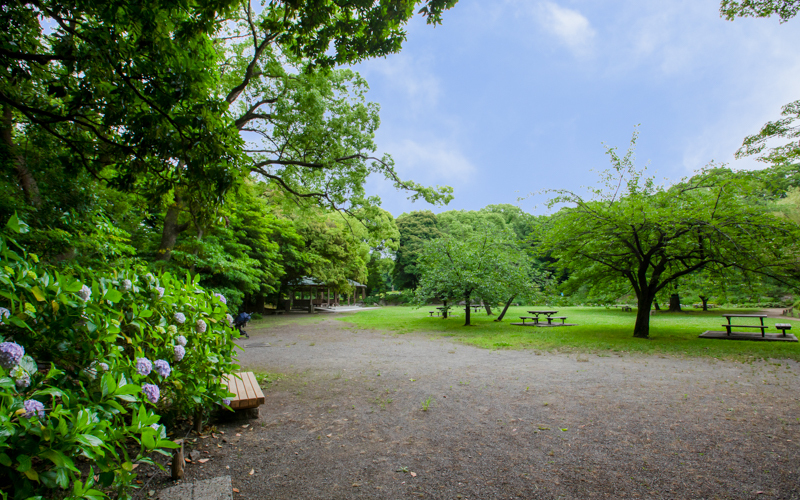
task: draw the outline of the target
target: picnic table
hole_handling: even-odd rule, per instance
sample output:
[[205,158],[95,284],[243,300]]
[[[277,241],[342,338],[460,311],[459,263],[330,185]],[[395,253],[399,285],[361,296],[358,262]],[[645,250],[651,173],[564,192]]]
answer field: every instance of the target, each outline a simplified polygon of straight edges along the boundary
[[538,324],[540,315],[544,315],[547,320],[548,325],[552,325],[552,320],[557,319],[561,319],[563,324],[567,318],[564,316],[558,317],[552,316],[559,311],[553,310],[535,310],[531,311],[527,311],[534,316],[520,316],[524,325],[526,319],[530,319],[533,320],[534,324]]
[[[761,329],[762,337],[765,337],[765,330],[769,327],[764,325],[764,319],[768,316],[765,314],[723,314],[722,316],[727,319],[727,324],[721,325],[726,328],[727,334],[729,336],[733,333],[743,333],[741,332],[732,332],[732,328],[756,328]],[[760,318],[760,325],[739,325],[731,324],[732,318]]]

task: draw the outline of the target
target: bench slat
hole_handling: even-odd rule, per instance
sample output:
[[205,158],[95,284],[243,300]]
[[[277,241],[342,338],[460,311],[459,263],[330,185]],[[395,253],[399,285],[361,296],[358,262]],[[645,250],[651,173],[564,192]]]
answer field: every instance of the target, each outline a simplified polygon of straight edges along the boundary
[[726,327],[737,328],[757,328],[761,329],[763,328],[765,329],[770,327],[767,325],[732,325],[724,324],[720,326]]
[[243,377],[243,381],[246,388],[248,401],[255,400],[256,398],[255,390],[254,385],[255,385],[254,380],[251,380],[250,376],[250,372],[246,372]]
[[246,393],[243,382],[242,382],[240,374],[234,374],[234,382],[237,388],[237,399],[232,402],[232,408],[237,409],[241,407],[242,399],[246,398]]
[[255,394],[255,398],[258,405],[265,403],[265,397],[253,373],[251,372],[246,372],[251,381]]

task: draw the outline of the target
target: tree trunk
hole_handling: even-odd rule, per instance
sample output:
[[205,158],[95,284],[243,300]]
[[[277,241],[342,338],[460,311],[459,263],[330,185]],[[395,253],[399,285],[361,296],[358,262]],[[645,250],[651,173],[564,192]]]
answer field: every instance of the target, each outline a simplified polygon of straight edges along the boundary
[[164,221],[164,226],[162,232],[162,237],[156,260],[169,261],[171,257],[171,253],[176,243],[179,234],[188,228],[189,223],[178,224],[178,219],[182,206],[182,199],[177,191],[174,196],[174,203],[169,206]]
[[501,313],[495,321],[499,322],[503,320],[504,316],[506,313],[512,302],[516,296],[517,295],[514,295],[510,298],[509,298],[504,307]]
[[660,311],[661,309],[657,300],[655,299],[653,299],[653,303],[655,310]]
[[448,316],[447,315],[448,310],[447,307],[447,301],[445,300],[443,300],[443,304],[442,317],[443,319],[447,319]]
[[41,206],[41,199],[38,184],[30,171],[27,167],[24,156],[17,152],[13,139],[13,116],[11,106],[3,106],[2,122],[0,122],[0,136],[7,149],[8,156],[12,159],[18,180],[20,186],[27,202],[32,206],[37,207]]
[[470,295],[468,294],[466,295],[465,296],[465,325],[463,326],[470,326],[470,313],[471,309],[470,304]]
[[678,293],[674,293],[670,295],[669,312],[681,312],[680,298]]
[[710,298],[702,295],[699,295],[700,300],[701,298],[702,304],[702,310],[704,311],[708,311],[707,304],[709,299]]
[[490,316],[493,314],[490,305],[486,303],[484,303],[484,307],[488,316]]
[[654,301],[654,296],[643,291],[639,293],[638,302],[638,307],[634,331],[634,338],[649,338],[650,309]]

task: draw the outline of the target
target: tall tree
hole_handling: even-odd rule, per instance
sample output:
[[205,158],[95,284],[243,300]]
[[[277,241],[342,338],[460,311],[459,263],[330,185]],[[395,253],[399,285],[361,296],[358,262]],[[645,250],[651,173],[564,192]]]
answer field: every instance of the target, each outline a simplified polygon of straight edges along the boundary
[[438,227],[437,216],[429,211],[418,211],[400,215],[396,221],[400,236],[393,274],[394,283],[399,289],[416,288],[422,271],[418,264],[424,242],[438,238],[442,234]]
[[447,235],[424,242],[419,259],[420,282],[416,290],[416,301],[421,305],[433,299],[457,302],[463,300],[465,304],[465,327],[470,325],[470,304],[474,297],[497,303],[511,295],[524,294],[533,286],[526,268],[527,257],[520,251],[514,234],[509,231],[499,231],[490,226],[486,225],[456,236]]
[[571,191],[559,190],[548,206],[567,204],[544,224],[541,236],[542,250],[550,250],[563,268],[567,267],[583,279],[598,282],[626,279],[634,290],[638,300],[638,310],[634,332],[635,337],[647,338],[649,334],[650,309],[656,294],[682,277],[702,270],[711,264],[725,268],[736,268],[785,280],[794,280],[797,275],[797,242],[800,235],[797,225],[775,216],[764,207],[747,202],[751,185],[729,170],[721,168],[706,169],[671,186],[660,186],[635,168],[633,162],[634,134],[629,152],[620,158],[614,148],[607,149],[613,168],[604,173],[602,186],[591,190],[594,197],[590,201]]

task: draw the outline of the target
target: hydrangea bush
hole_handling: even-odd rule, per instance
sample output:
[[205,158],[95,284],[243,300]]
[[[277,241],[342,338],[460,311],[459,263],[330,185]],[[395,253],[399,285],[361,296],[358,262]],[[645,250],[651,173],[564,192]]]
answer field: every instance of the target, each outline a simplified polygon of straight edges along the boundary
[[157,275],[140,266],[103,274],[82,270],[50,269],[15,244],[12,234],[24,231],[26,226],[14,216],[0,237],[0,492],[10,492],[10,498],[128,498],[135,476],[134,463],[152,463],[149,455],[178,447],[166,437],[165,417],[193,414],[200,407],[214,408],[231,396],[222,382],[222,375],[238,369],[233,360],[234,339],[239,333],[229,326],[226,304],[187,276],[184,280],[168,274]]

